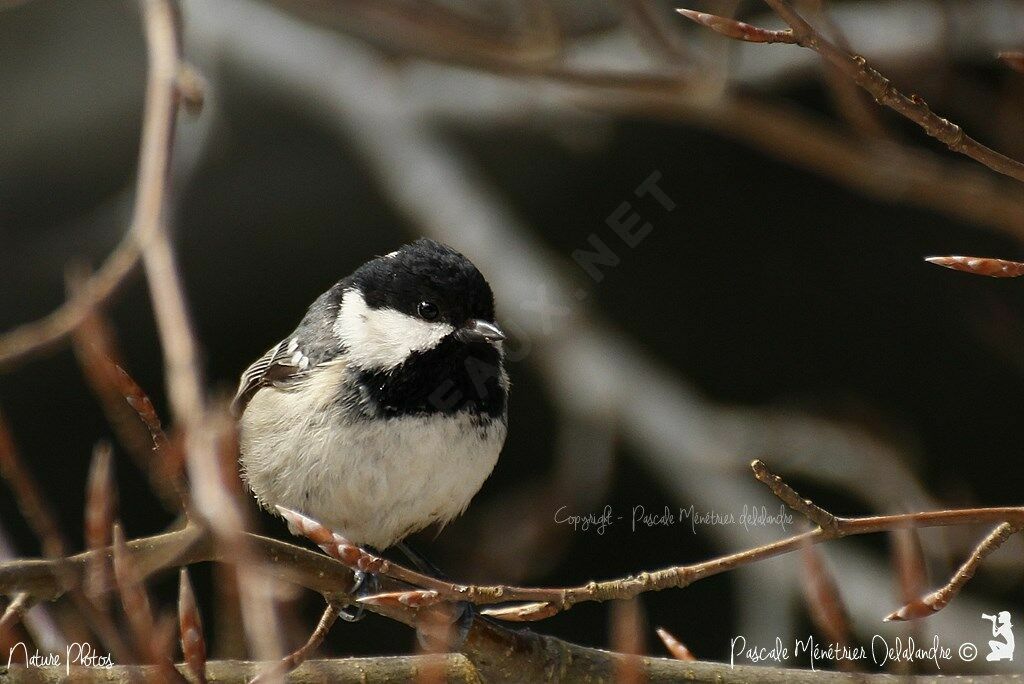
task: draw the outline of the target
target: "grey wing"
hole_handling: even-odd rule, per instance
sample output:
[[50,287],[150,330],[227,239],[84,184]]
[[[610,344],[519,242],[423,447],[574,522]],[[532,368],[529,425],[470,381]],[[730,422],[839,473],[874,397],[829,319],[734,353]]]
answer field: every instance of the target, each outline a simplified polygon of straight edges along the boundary
[[253,395],[261,388],[268,385],[280,384],[303,374],[310,367],[310,360],[299,347],[298,337],[291,337],[278,343],[245,370],[241,377],[238,389],[231,406],[233,412],[236,416],[240,416]]

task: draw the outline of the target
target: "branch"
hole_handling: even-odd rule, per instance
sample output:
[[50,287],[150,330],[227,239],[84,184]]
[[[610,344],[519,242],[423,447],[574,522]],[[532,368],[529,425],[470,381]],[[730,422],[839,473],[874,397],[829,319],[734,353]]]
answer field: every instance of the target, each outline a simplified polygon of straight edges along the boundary
[[838,517],[802,497],[779,477],[770,472],[763,462],[756,460],[750,465],[758,480],[767,485],[782,502],[817,525],[817,529],[743,551],[688,565],[683,565],[572,587],[542,588],[495,585],[488,586],[453,583],[425,575],[363,550],[309,517],[279,506],[278,511],[287,521],[293,533],[307,536],[329,554],[353,570],[376,573],[418,587],[419,591],[383,593],[359,600],[363,605],[394,608],[428,606],[440,600],[465,601],[480,605],[514,602],[533,602],[528,606],[517,606],[517,613],[506,610],[488,612],[493,617],[518,621],[543,619],[583,602],[599,602],[634,598],[642,593],[684,587],[705,578],[835,538],[915,527],[927,527],[990,523],[1024,526],[1024,507],[1004,507],[951,510],[851,518]]
[[[324,594],[328,600],[351,602],[352,567],[376,572],[389,580],[420,587],[412,591],[386,593],[365,602],[366,608],[414,627],[431,601],[418,602],[421,597],[470,602],[480,605],[530,601],[525,617],[548,616],[582,602],[632,598],[645,592],[685,586],[714,575],[840,537],[917,527],[996,523],[1001,527],[986,540],[954,579],[955,588],[946,592],[946,601],[962,587],[984,557],[1024,524],[1024,507],[997,507],[849,518],[837,517],[801,497],[757,460],[751,465],[756,475],[784,502],[820,523],[818,528],[777,541],[702,562],[574,587],[546,588],[463,585],[428,577],[359,549],[310,519],[282,510],[291,524],[344,562],[276,540],[247,533],[246,542],[254,557],[272,578],[296,583]],[[19,560],[0,564],[0,593],[52,599],[79,583],[87,569],[100,559],[117,557],[121,563],[130,563],[139,582],[159,571],[203,561],[238,562],[232,548],[214,541],[214,535],[192,522],[183,529],[126,543],[118,551],[110,547],[56,560]],[[487,662],[493,668],[549,667],[552,661],[570,657],[565,649],[581,649],[541,635],[509,630],[492,621],[473,620],[462,648],[474,662]],[[602,668],[614,665],[605,653]],[[560,644],[557,654],[550,651],[551,642]],[[310,640],[312,644],[323,630],[318,629]]]
[[683,15],[730,37],[753,42],[791,42],[814,51],[865,90],[880,104],[887,106],[922,128],[926,134],[942,142],[951,150],[967,156],[1002,174],[1024,182],[1024,164],[991,149],[966,134],[960,126],[934,113],[919,95],[906,96],[894,87],[890,80],[868,65],[864,58],[841,49],[818,32],[795,11],[785,0],[764,0],[790,27],[791,39],[781,40],[767,40],[765,36],[775,33],[726,18],[696,13],[691,10],[677,10]]
[[95,309],[104,305],[113,297],[133,272],[140,259],[140,251],[133,230],[129,230],[118,245],[101,266],[98,271],[83,283],[78,291],[53,312],[38,320],[18,326],[0,336],[0,372],[7,371],[29,359],[52,350],[68,340],[71,334],[86,321]]
[[208,521],[234,557],[242,598],[240,605],[246,634],[260,658],[276,658],[282,651],[273,625],[276,621],[270,587],[255,574],[242,534],[244,527],[243,513],[226,484],[218,442],[224,435],[223,426],[207,405],[198,347],[191,324],[166,218],[167,197],[170,183],[169,170],[179,97],[179,79],[183,71],[180,30],[176,6],[171,0],[141,0],[149,63],[145,109],[134,214],[151,298],[164,356],[165,378],[172,412],[185,436],[185,456],[196,512]]
[[1005,541],[1022,529],[1022,525],[1007,523],[999,525],[979,544],[946,585],[922,598],[909,603],[887,616],[884,621],[903,621],[926,617],[945,608],[975,574],[984,558],[1002,546]]

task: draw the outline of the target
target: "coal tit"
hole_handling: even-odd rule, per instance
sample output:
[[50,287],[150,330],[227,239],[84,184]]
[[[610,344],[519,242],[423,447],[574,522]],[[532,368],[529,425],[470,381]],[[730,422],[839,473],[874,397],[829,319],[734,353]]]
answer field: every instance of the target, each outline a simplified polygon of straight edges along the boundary
[[503,365],[503,332],[494,321],[493,294],[486,280],[467,258],[444,244],[422,239],[366,263],[317,298],[294,331],[243,372],[234,405],[239,418],[240,457],[243,477],[263,507],[283,506],[309,515],[356,544],[384,549],[432,523],[444,524],[461,514],[493,469],[506,436],[509,381]]

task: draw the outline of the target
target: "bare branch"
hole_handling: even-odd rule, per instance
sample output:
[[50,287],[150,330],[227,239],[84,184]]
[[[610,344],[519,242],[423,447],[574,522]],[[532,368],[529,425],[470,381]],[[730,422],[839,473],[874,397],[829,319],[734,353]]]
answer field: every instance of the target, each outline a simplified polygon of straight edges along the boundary
[[180,640],[185,661],[192,673],[200,684],[205,684],[206,680],[205,668],[207,651],[201,617],[186,568],[181,568],[179,582],[178,616]]
[[68,546],[57,522],[30,472],[26,469],[16,449],[13,438],[4,416],[0,412],[0,475],[6,480],[14,494],[20,511],[41,543],[45,555],[54,558],[64,556]]
[[0,619],[0,637],[6,638],[8,631],[21,621],[28,609],[32,607],[34,600],[28,593],[21,593],[15,595],[5,609]]
[[945,608],[975,574],[985,557],[1000,547],[1010,537],[1022,529],[1022,524],[1005,522],[997,527],[979,544],[946,585],[922,598],[907,604],[885,617],[885,621],[901,621],[917,619],[931,615]]
[[155,624],[149,600],[132,560],[128,553],[121,525],[116,523],[113,528],[112,558],[114,573],[124,611],[132,630],[136,646],[146,654],[148,662],[155,663],[160,659],[155,649]]
[[840,533],[838,519],[833,515],[815,504],[811,500],[802,498],[778,476],[770,472],[765,464],[760,460],[754,460],[751,464],[751,469],[758,480],[768,486],[772,493],[790,508],[803,516],[820,528],[837,537]]
[[[801,585],[812,622],[829,644],[850,645],[852,631],[849,616],[838,585],[820,550],[811,545],[802,550],[802,580]],[[840,669],[856,670],[855,663],[841,659],[837,664]]]
[[639,597],[630,600],[614,602],[611,607],[610,616],[610,636],[609,643],[610,649],[625,656],[619,661],[614,680],[620,684],[639,684],[646,681],[643,671],[643,664],[640,657],[646,653],[646,637],[647,627]]
[[932,112],[923,99],[916,95],[906,96],[894,87],[890,80],[868,65],[862,56],[846,52],[820,34],[807,22],[784,0],[764,0],[791,28],[797,44],[813,50],[868,92],[880,104],[887,106],[922,128],[926,134],[942,142],[951,150],[972,158],[997,172],[1020,181],[1024,181],[1024,164],[991,149],[966,134],[960,126]]
[[250,684],[263,683],[277,679],[297,668],[311,656],[322,643],[339,616],[340,610],[337,604],[329,600],[318,624],[305,643],[298,649],[280,661],[272,665],[252,680]]
[[75,294],[53,312],[36,321],[24,324],[0,336],[0,372],[6,371],[35,356],[53,350],[66,341],[75,330],[85,322],[94,310],[108,302],[116,293],[133,272],[140,259],[140,252],[134,233],[131,229],[92,277],[85,281]]
[[175,6],[171,0],[141,0],[149,65],[134,215],[148,284],[164,355],[166,381],[172,412],[184,435],[186,460],[196,509],[234,551],[242,594],[241,607],[246,633],[260,658],[275,658],[280,654],[269,587],[250,565],[242,534],[244,527],[243,515],[226,484],[218,454],[219,423],[208,409],[198,347],[191,324],[166,219],[169,169],[177,111],[182,64],[180,35]]
[[1024,525],[1024,508],[966,509],[852,518],[840,518],[803,498],[779,477],[770,472],[763,462],[756,460],[751,465],[757,479],[766,484],[779,499],[818,525],[817,529],[788,537],[782,540],[695,564],[676,566],[617,579],[589,582],[583,586],[554,588],[515,587],[503,585],[483,586],[452,583],[422,574],[365,551],[311,518],[279,506],[277,510],[287,521],[292,532],[306,536],[335,558],[354,570],[377,573],[422,588],[422,591],[406,591],[375,596],[361,601],[368,606],[394,608],[430,605],[440,600],[467,601],[480,605],[510,602],[532,602],[514,609],[505,608],[487,612],[493,617],[522,621],[547,617],[582,602],[630,599],[646,592],[685,587],[701,579],[842,536],[874,533],[905,528],[1011,521],[1015,525]]
[[[117,496],[112,463],[113,454],[110,445],[106,443],[100,443],[94,449],[87,485],[85,520],[85,535],[86,547],[91,550],[100,549],[111,545],[111,533],[116,515]],[[95,604],[100,605],[105,587],[109,586],[109,566],[98,554],[88,572],[85,584],[85,593]]]
[[864,57],[846,51],[827,39],[806,21],[784,0],[764,0],[789,26],[787,31],[770,31],[722,17],[686,10],[678,10],[683,16],[734,39],[750,42],[777,42],[794,43],[819,53],[826,61],[869,93],[878,103],[888,107],[917,124],[930,136],[945,144],[949,149],[972,158],[997,172],[1024,182],[1024,164],[991,149],[964,133],[961,127],[934,113],[920,96],[915,94],[908,97],[895,88],[887,78],[868,65]]
[[[946,601],[966,582],[982,558],[1024,525],[1024,507],[951,510],[842,519],[808,504],[799,504],[827,526],[774,542],[698,563],[573,587],[545,588],[458,585],[427,577],[365,552],[354,552],[351,544],[341,544],[333,533],[309,518],[289,520],[291,524],[324,546],[332,547],[344,562],[395,579],[401,577],[427,589],[418,594],[428,597],[435,592],[446,600],[488,604],[531,600],[563,611],[580,602],[632,598],[644,592],[684,586],[714,575],[845,535],[865,534],[914,527],[945,526],[997,522],[1002,524],[978,549],[951,584],[956,587],[944,597]],[[236,561],[233,550],[216,542],[198,526],[190,525],[182,530],[115,546],[114,550],[91,551],[58,561],[16,561],[0,564],[0,592],[54,598],[75,582],[96,554],[116,554],[124,567],[132,567],[137,582],[162,569],[208,560]],[[281,542],[253,535],[245,535],[254,554],[272,577],[298,583],[327,595],[328,599],[351,602],[352,573],[333,559]],[[466,643],[467,653],[491,657],[504,652],[495,668],[509,666],[508,654],[535,647],[547,636],[505,630],[489,620],[472,623]],[[402,601],[370,603],[368,608],[411,625],[417,623],[417,610]],[[805,501],[761,464],[757,474],[786,500]]]

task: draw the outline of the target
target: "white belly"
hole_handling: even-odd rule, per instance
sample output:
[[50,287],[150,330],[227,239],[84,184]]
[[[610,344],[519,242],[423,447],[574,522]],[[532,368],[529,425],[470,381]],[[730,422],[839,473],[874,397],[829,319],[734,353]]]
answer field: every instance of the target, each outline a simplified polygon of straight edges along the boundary
[[[446,523],[461,513],[493,469],[505,438],[506,424],[499,418],[480,428],[469,416],[398,417],[385,420],[345,422],[334,403],[343,365],[317,373],[316,386],[297,393],[266,387],[254,395],[240,421],[241,463],[244,477],[261,504],[271,509],[275,504],[295,509],[323,523],[352,542],[386,548],[411,533],[434,522]],[[311,423],[310,416],[322,417]]]

